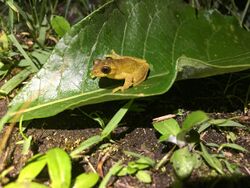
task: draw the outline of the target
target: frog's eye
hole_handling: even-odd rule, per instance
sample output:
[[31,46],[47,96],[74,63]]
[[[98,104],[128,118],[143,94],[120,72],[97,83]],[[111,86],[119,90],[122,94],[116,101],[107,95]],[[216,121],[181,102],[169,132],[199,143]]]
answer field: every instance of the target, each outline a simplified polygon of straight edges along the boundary
[[108,60],[112,60],[112,58],[108,56],[104,59]]
[[111,68],[108,66],[104,66],[101,68],[101,72],[105,74],[109,74],[111,72]]

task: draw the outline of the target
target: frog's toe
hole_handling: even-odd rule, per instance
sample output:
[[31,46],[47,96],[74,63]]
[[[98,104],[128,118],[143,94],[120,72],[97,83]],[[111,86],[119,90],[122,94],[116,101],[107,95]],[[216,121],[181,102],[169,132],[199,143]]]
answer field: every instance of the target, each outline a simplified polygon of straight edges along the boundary
[[124,90],[122,86],[115,88],[112,90],[112,93],[114,93],[120,90],[123,92]]
[[118,91],[122,88],[118,87],[114,89],[113,88],[112,93],[114,93]]

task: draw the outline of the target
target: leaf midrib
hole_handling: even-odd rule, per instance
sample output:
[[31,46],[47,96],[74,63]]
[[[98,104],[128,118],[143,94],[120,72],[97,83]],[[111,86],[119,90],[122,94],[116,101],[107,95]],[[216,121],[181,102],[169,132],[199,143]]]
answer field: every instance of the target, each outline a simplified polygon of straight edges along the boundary
[[[11,115],[14,115],[19,113],[23,113],[30,112],[37,109],[48,106],[63,102],[76,99],[82,97],[90,95],[91,96],[87,99],[90,100],[97,98],[97,99],[104,96],[113,94],[111,93],[111,89],[109,93],[101,93],[99,96],[98,93],[108,89],[99,89],[97,90],[91,91],[84,93],[83,93],[69,97],[52,101],[50,102],[39,105],[37,105],[33,107],[22,110],[16,113],[12,113]],[[112,95],[116,95],[129,96],[134,96],[136,97],[138,95],[135,93],[117,93]],[[170,73],[161,73],[163,74],[159,74],[151,76],[148,78],[153,78],[162,77],[167,75]],[[149,95],[144,95],[147,96],[151,96],[151,94],[147,94]],[[139,95],[141,96],[141,92],[137,94]],[[73,102],[72,105],[68,105],[71,106],[75,105],[74,104]],[[153,93],[152,95],[154,95]]]

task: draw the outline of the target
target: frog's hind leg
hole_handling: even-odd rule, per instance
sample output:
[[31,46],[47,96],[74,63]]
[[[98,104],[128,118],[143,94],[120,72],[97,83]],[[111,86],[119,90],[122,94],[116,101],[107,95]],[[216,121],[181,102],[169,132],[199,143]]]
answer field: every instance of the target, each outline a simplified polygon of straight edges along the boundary
[[[148,68],[144,67],[141,69],[139,69],[138,73],[140,71],[141,72],[146,72],[144,74],[133,78],[133,86],[136,86],[143,82],[146,78],[148,74],[148,71],[146,69]],[[143,68],[143,71],[142,70]]]
[[146,74],[142,77],[140,77],[140,79],[133,82],[133,86],[136,86],[143,82],[146,78],[147,74]]

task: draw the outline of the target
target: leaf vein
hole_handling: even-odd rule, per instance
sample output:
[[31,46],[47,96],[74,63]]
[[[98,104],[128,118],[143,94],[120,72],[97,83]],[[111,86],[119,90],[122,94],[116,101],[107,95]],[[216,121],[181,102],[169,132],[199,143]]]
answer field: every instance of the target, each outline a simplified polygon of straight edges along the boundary
[[126,21],[124,29],[122,41],[121,48],[121,53],[119,54],[123,55],[124,48],[126,35],[127,33],[127,21]]
[[144,42],[144,43],[143,47],[144,45],[143,50],[143,56],[142,54],[143,59],[145,59],[146,49],[148,38],[151,27],[153,22],[153,19],[150,15],[150,21],[148,25],[147,31],[146,32],[146,36]]

